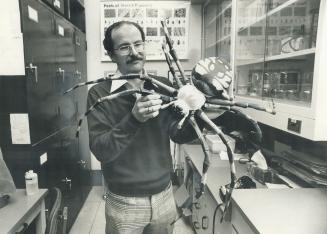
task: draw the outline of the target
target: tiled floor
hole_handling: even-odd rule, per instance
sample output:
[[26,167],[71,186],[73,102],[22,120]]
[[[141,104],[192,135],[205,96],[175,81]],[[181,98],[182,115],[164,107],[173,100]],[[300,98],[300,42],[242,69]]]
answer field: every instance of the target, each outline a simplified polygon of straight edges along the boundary
[[[69,234],[104,234],[105,226],[105,217],[104,215],[105,203],[102,196],[104,191],[102,186],[96,186],[92,188],[92,189],[87,199],[76,220]],[[182,218],[175,223],[174,230],[174,234],[195,234],[190,227],[186,225]]]

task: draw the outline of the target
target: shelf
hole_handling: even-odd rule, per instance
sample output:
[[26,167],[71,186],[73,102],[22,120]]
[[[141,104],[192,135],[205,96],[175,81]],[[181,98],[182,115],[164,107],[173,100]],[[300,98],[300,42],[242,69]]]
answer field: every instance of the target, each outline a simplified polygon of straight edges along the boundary
[[229,35],[227,35],[217,40],[216,43],[217,44],[221,42],[226,40],[227,39],[231,37],[230,33]]
[[270,61],[281,60],[286,59],[290,59],[306,55],[313,54],[314,54],[316,49],[314,48],[309,48],[311,49],[307,49],[299,51],[298,51],[291,53],[269,56],[264,59],[265,58],[252,59],[244,61],[237,63],[237,66],[241,66],[248,65],[265,62]]
[[218,39],[217,41],[208,45],[208,47],[211,47],[218,44],[218,43],[222,43],[221,42],[226,40],[227,39],[231,37],[230,35],[227,35],[223,37]]
[[271,98],[250,96],[255,94],[261,96],[273,96],[276,106],[276,116],[255,110],[245,109],[244,112],[252,116],[255,120],[272,127],[314,141],[327,141],[326,126],[327,111],[319,107],[324,105],[327,93],[324,88],[327,84],[327,80],[323,78],[327,68],[324,63],[327,59],[327,54],[320,51],[326,51],[327,35],[326,31],[327,19],[327,5],[326,0],[220,0],[207,0],[203,10],[203,31],[204,39],[202,57],[221,56],[229,58],[233,70],[235,94],[235,100],[251,102],[261,106],[271,107]]
[[250,27],[255,24],[261,21],[266,19],[268,17],[278,12],[294,3],[295,3],[300,0],[290,0],[286,2],[273,9],[266,14],[256,19],[252,22],[251,22],[244,26],[239,29],[238,32],[240,32],[245,29]]
[[311,105],[310,102],[297,100],[291,100],[274,97],[262,96],[254,96],[243,94],[235,94],[240,98],[244,98],[261,101],[263,100],[269,102],[273,101],[276,104],[290,105],[294,106],[298,106],[302,108],[310,108]]
[[232,7],[232,3],[229,4],[224,8],[221,10],[219,14],[214,17],[212,17],[214,18],[210,20],[207,24],[207,26],[211,24],[219,17],[228,9]]

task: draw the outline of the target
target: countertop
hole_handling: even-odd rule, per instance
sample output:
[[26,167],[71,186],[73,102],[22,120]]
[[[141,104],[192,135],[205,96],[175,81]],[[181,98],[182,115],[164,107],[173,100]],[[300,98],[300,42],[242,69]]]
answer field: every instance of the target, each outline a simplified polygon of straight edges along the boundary
[[[218,203],[222,202],[219,196],[219,190],[220,186],[228,184],[231,182],[230,169],[228,160],[221,160],[218,154],[210,153],[211,164],[208,170],[207,179],[207,186],[209,191],[213,196]],[[202,174],[202,167],[204,156],[204,154],[200,145],[183,145],[184,152],[190,157],[193,164],[199,173]],[[242,164],[235,160],[236,174],[238,178],[244,175],[248,175],[246,165]],[[256,183],[258,188],[265,188],[266,186],[259,184],[261,183]]]
[[[241,217],[247,224],[250,228],[251,232],[244,232],[242,233],[287,234],[327,234],[327,188],[289,188],[269,189],[264,186],[257,183],[258,189],[234,189],[232,197],[232,223],[236,221],[238,211]],[[230,183],[230,174],[228,161],[221,161],[218,155],[211,155],[211,166],[208,171],[207,188],[217,202],[222,203],[219,194],[219,186]],[[190,157],[197,170],[201,175],[204,155],[200,145],[183,145],[184,152]],[[245,165],[235,162],[237,177],[247,174],[247,170]]]
[[46,189],[40,189],[36,194],[28,196],[26,194],[26,189],[17,189],[16,192],[11,195],[9,202],[6,206],[0,209],[0,233],[11,233],[19,228],[22,223],[24,223],[27,218],[28,214],[33,212],[44,198],[49,191]]
[[[248,224],[252,229],[254,233],[273,234],[327,234],[327,189],[317,188],[301,188],[299,189],[266,189],[244,190],[234,190],[232,197],[233,201],[232,206],[241,211],[243,217]],[[232,214],[232,224],[233,222],[233,212]]]

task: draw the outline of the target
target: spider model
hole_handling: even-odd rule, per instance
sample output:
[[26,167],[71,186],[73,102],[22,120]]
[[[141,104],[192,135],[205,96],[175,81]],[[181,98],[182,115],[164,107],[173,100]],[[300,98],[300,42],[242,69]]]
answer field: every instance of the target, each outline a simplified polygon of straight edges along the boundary
[[[252,126],[253,131],[247,133],[256,142],[260,142],[262,137],[261,130],[256,122],[234,107],[251,108],[275,114],[275,111],[270,109],[251,104],[236,102],[231,98],[231,90],[230,85],[232,81],[232,71],[230,66],[224,59],[215,57],[207,58],[202,60],[197,63],[193,70],[191,79],[186,79],[184,72],[173,45],[166,26],[165,21],[161,21],[165,37],[165,41],[169,48],[169,52],[164,43],[162,47],[164,52],[169,69],[175,80],[177,88],[166,85],[146,75],[132,74],[114,78],[110,76],[93,81],[81,83],[66,91],[65,93],[69,92],[81,86],[111,80],[111,81],[118,80],[139,79],[149,81],[168,92],[170,96],[159,94],[164,103],[160,108],[163,109],[173,105],[182,117],[177,127],[181,127],[184,121],[189,121],[196,133],[200,141],[204,153],[204,157],[201,182],[199,191],[197,191],[196,198],[200,198],[204,192],[206,183],[208,170],[210,166],[209,147],[194,117],[202,119],[220,138],[226,147],[229,161],[230,169],[231,182],[224,200],[225,204],[224,215],[230,203],[231,194],[237,182],[233,151],[229,145],[223,132],[207,115],[204,111],[218,111],[231,113],[237,117],[244,120]],[[147,95],[154,92],[142,88],[140,89],[131,89],[109,95],[98,99],[87,111],[79,121],[78,127],[76,135],[78,137],[80,129],[83,119],[101,103],[121,96],[139,93],[143,95]],[[177,67],[182,79],[177,76],[173,65],[173,60]]]

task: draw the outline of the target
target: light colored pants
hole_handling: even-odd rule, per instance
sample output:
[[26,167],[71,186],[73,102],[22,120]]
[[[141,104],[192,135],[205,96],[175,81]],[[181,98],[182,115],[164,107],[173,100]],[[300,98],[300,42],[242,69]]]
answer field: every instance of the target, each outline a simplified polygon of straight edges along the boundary
[[169,234],[173,233],[173,227],[171,224],[176,217],[177,213],[171,183],[163,192],[147,197],[127,197],[114,194],[109,191],[107,195],[105,210],[106,222],[106,234],[126,234],[130,233],[137,234]]

